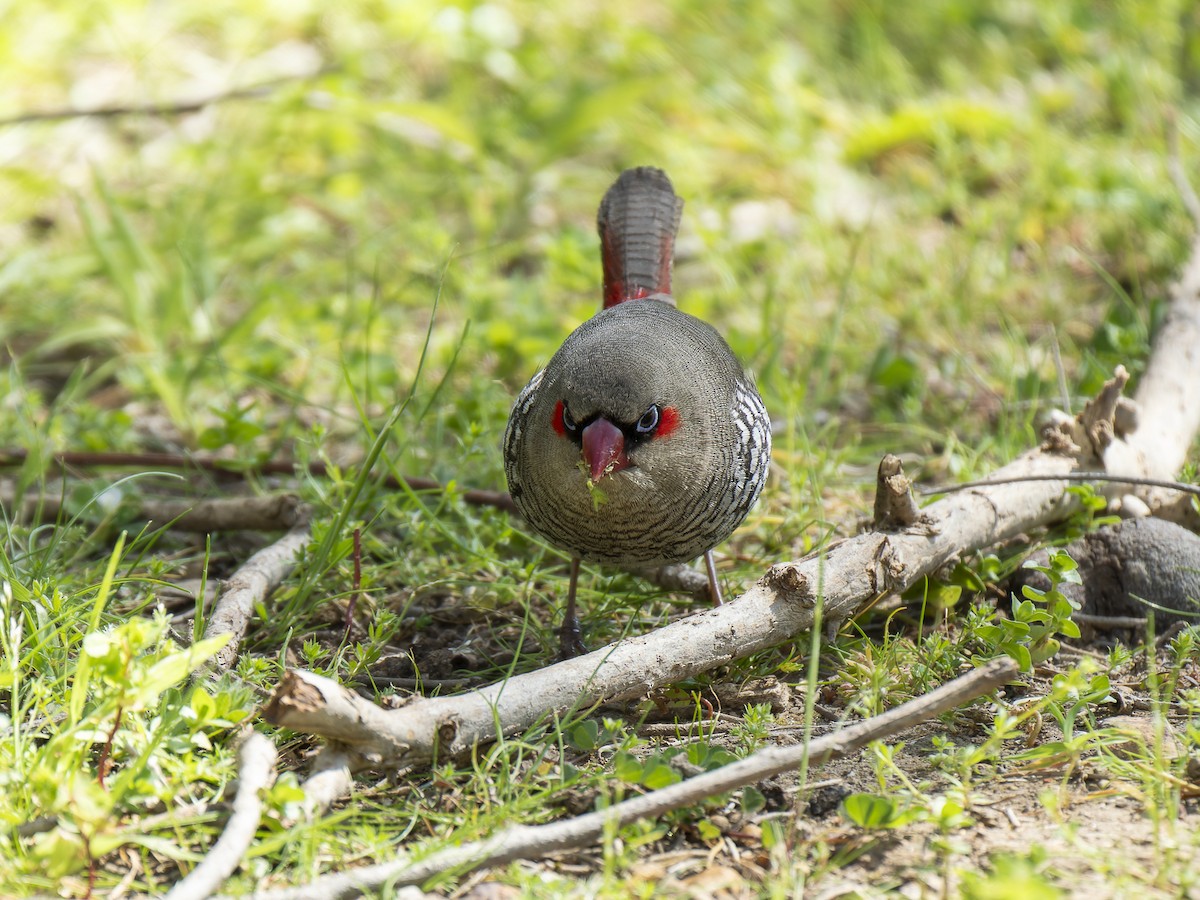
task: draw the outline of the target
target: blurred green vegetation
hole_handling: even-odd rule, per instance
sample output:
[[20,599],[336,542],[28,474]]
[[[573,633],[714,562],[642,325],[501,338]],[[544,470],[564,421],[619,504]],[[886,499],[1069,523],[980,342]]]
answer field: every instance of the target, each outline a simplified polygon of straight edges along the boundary
[[[681,308],[714,322],[755,373],[778,430],[774,472],[763,502],[721,556],[722,575],[738,586],[772,561],[804,554],[865,511],[879,454],[904,453],[916,475],[931,480],[977,476],[1034,443],[1038,416],[1052,405],[1077,407],[1119,363],[1139,371],[1166,287],[1187,250],[1192,228],[1166,172],[1166,121],[1176,119],[1189,169],[1200,154],[1200,12],[1190,2],[812,0],[543,2],[100,2],[0,2],[0,449],[29,450],[18,487],[36,492],[54,450],[152,450],[335,463],[332,480],[298,480],[331,535],[325,556],[290,582],[250,646],[240,677],[268,685],[284,659],[279,647],[331,618],[320,602],[350,592],[349,529],[364,528],[365,586],[378,608],[372,648],[332,657],[314,643],[304,662],[344,676],[368,668],[378,647],[422,627],[400,624],[408,604],[441,595],[495,617],[495,640],[512,652],[479,664],[490,676],[545,663],[564,581],[561,560],[501,513],[461,505],[456,490],[504,486],[498,445],[512,397],[572,328],[598,308],[600,276],[593,218],[600,195],[622,167],[649,163],[667,169],[686,202],[675,280]],[[122,605],[91,604],[124,521],[96,498],[118,478],[97,475],[65,507],[79,518],[46,532],[4,510],[0,576],[50,610],[64,648],[77,646],[73,613],[115,622],[153,605],[158,580],[210,565],[227,574],[245,552],[135,529],[122,559]],[[628,575],[590,570],[584,580],[585,621],[593,643],[647,628],[688,608]],[[195,742],[179,777],[215,781],[203,745],[216,726],[248,715],[247,697],[219,692],[197,721],[168,717],[171,739]],[[354,483],[355,469],[403,399],[411,399],[378,445],[384,469],[454,483],[448,495],[420,498]],[[431,815],[436,802],[420,797],[342,821],[348,856],[388,844],[398,816]],[[23,881],[52,853],[75,853],[71,841],[26,856],[8,832],[5,890],[83,891],[74,881]],[[187,102],[263,85],[183,113],[22,118],[36,112]],[[47,694],[7,712],[52,717],[54,687],[70,680],[71,653],[46,655]],[[316,871],[320,832],[270,858],[285,873]],[[211,842],[211,822],[186,822],[210,831],[172,833],[182,860]],[[22,793],[12,822],[48,813],[44,794]],[[184,490],[147,475],[121,489]],[[35,765],[10,746],[0,772]],[[185,490],[215,495],[218,483],[192,479]],[[618,891],[617,870],[591,889]]]
[[[434,293],[443,294],[433,345],[435,370],[457,355],[464,364],[432,412],[442,438],[413,463],[462,477],[453,434],[472,421],[494,433],[514,390],[597,302],[593,207],[616,170],[642,162],[666,167],[688,201],[677,288],[687,309],[717,322],[759,375],[777,418],[801,424],[865,398],[852,419],[897,419],[938,428],[960,422],[975,393],[992,389],[1008,403],[1031,371],[1051,386],[1047,345],[1059,341],[1070,377],[1090,388],[1110,361],[1088,354],[1106,310],[1122,306],[1104,272],[1147,314],[1141,289],[1170,275],[1188,229],[1163,171],[1163,121],[1168,108],[1186,109],[1183,85],[1197,66],[1185,3],[970,4],[946,0],[908,9],[885,3],[746,3],[712,10],[693,3],[513,4],[171,4],[11,4],[4,12],[6,95],[2,112],[186,99],[320,69],[325,73],[183,116],[102,118],[7,126],[1,327],[28,385],[54,387],[86,359],[86,398],[104,383],[161,407],[187,447],[238,408],[273,452],[298,437],[292,414],[274,422],[273,408],[319,407],[352,433],[351,389],[378,414],[411,377]],[[97,443],[139,443],[120,417]],[[481,460],[472,480],[498,483],[495,460]],[[948,402],[923,403],[930,390],[949,391]],[[453,449],[453,472],[437,457]]]

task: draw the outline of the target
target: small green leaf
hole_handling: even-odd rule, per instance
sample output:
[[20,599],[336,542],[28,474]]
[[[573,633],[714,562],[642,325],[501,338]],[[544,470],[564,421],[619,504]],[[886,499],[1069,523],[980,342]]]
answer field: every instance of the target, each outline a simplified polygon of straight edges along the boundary
[[598,740],[600,729],[598,724],[590,719],[580,723],[571,730],[570,737],[571,743],[578,749],[585,751],[595,750],[599,744]]
[[741,805],[742,811],[744,815],[754,815],[766,807],[766,799],[762,792],[752,785],[743,788],[742,792]]
[[655,790],[677,783],[681,780],[680,774],[668,764],[660,760],[655,759],[650,761],[645,765],[641,783],[648,788]]
[[640,761],[631,754],[625,751],[619,751],[614,758],[614,775],[619,779],[628,783],[636,784],[641,782],[643,767]]
[[47,873],[52,877],[57,878],[78,871],[85,865],[87,858],[87,851],[81,835],[66,830],[61,826],[33,838],[33,856],[42,861]]
[[1006,648],[1009,654],[1018,664],[1022,672],[1029,672],[1032,668],[1032,658],[1029,649],[1025,646],[1021,644],[1015,644]]
[[868,828],[892,828],[911,820],[906,810],[888,797],[864,793],[855,793],[842,800],[842,812],[854,824]]

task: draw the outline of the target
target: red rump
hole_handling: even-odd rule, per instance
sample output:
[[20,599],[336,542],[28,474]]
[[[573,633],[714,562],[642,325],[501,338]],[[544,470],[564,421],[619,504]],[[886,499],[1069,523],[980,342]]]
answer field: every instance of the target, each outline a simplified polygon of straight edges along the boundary
[[605,288],[604,305],[605,309],[626,301],[640,299],[650,296],[652,292],[644,288],[636,288],[628,292],[620,282],[606,283]]
[[677,429],[680,423],[680,417],[676,407],[665,407],[661,409],[658,427],[654,435],[657,438],[665,437],[669,435]]
[[555,432],[561,436],[565,436],[566,432],[564,420],[564,404],[560,399],[556,404],[553,411],[551,424]]

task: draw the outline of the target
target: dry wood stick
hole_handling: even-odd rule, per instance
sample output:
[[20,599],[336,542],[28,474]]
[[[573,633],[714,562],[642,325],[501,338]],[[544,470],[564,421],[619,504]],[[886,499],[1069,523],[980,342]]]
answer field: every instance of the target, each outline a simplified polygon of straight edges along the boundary
[[311,512],[296,494],[280,493],[260,496],[223,498],[193,501],[148,499],[141,501],[139,513],[150,521],[168,525],[175,530],[201,533],[242,530],[264,532],[288,530],[307,521]]
[[335,744],[328,744],[320,750],[309,768],[309,774],[301,786],[304,794],[303,807],[306,815],[311,818],[321,815],[339,799],[348,795],[352,787],[353,777],[351,766],[354,760],[354,756],[343,751]]
[[[90,468],[128,468],[185,470],[193,469],[233,478],[243,478],[255,475],[293,475],[302,470],[318,477],[329,477],[329,468],[324,462],[314,461],[307,464],[285,460],[267,460],[260,463],[248,464],[226,459],[170,453],[59,451],[49,455],[49,459],[61,467]],[[470,505],[489,506],[515,512],[515,506],[507,492],[476,489],[462,491],[462,500]],[[445,490],[444,485],[433,479],[418,477],[396,478],[389,474],[382,479],[385,486],[397,489],[403,484],[415,492]],[[27,451],[18,448],[0,449],[0,469],[22,465],[28,457]]]
[[253,554],[224,584],[204,633],[205,638],[228,634],[232,637],[214,658],[217,671],[225,671],[236,661],[240,642],[246,632],[254,606],[272,592],[295,568],[297,553],[306,546],[310,538],[309,526],[305,525],[290,531],[274,543]]
[[[1196,220],[1189,256],[1170,289],[1170,301],[1152,343],[1151,352],[1133,397],[1137,414],[1137,425],[1129,434],[1113,442],[1104,456],[1105,470],[1160,479],[1173,479],[1185,462],[1192,441],[1200,427],[1200,391],[1196,390],[1196,373],[1200,371],[1200,220]],[[1181,524],[1200,524],[1189,498],[1180,504],[1178,494],[1154,488],[1134,494],[1150,510]],[[1193,216],[1200,215],[1200,204],[1185,174],[1176,139],[1169,148],[1168,162],[1183,204]]]
[[[264,709],[266,720],[301,732],[331,737],[361,752],[359,767],[403,767],[427,765],[436,756],[459,756],[477,743],[496,739],[496,722],[504,733],[517,733],[545,720],[549,712],[584,709],[601,700],[637,697],[792,638],[811,627],[817,602],[822,602],[825,622],[844,620],[883,593],[898,592],[962,555],[1066,516],[1078,503],[1059,481],[1024,485],[995,485],[956,494],[925,508],[920,523],[907,530],[869,533],[844,541],[823,556],[773,566],[758,583],[726,606],[699,612],[644,635],[628,638],[594,652],[458,696],[416,700],[397,710],[384,711],[327,679],[300,671],[288,672]],[[998,472],[999,477],[1070,472],[1077,464],[1076,456],[1038,449]]]
[[[290,529],[308,518],[309,511],[297,495],[290,493],[277,493],[268,495],[194,500],[143,498],[129,515],[179,531],[198,533],[241,530],[266,532]],[[60,484],[39,494],[26,494],[21,497],[20,515],[26,519],[37,516],[43,521],[56,521],[62,512],[62,501],[67,486]],[[0,483],[0,504],[11,505],[17,498],[12,485]]]
[[260,733],[251,731],[239,750],[239,772],[237,793],[233,802],[233,812],[220,837],[197,867],[173,886],[167,896],[167,900],[203,900],[216,892],[237,868],[253,841],[261,818],[263,804],[258,792],[274,783],[277,750],[273,743]]
[[[1045,444],[995,473],[996,482],[951,495],[922,510],[909,528],[870,532],[842,542],[821,556],[772,566],[760,581],[731,603],[684,618],[645,635],[629,638],[583,656],[458,696],[417,700],[398,710],[384,711],[322,677],[299,671],[288,672],[263,711],[267,720],[302,732],[332,737],[361,754],[356,768],[425,766],[437,756],[456,757],[500,735],[519,732],[544,721],[550,712],[585,709],[601,700],[637,697],[789,639],[811,628],[819,601],[826,621],[841,622],[883,594],[900,592],[959,557],[1062,518],[1079,507],[1077,499],[1065,492],[1066,481],[1052,477],[1093,465],[1113,439],[1112,417],[1128,375],[1121,369],[1079,416],[1048,431]],[[897,509],[903,476],[897,460],[888,460],[879,470],[880,490],[896,495],[884,506]],[[1024,475],[1048,479],[1021,484]]]
[[878,716],[815,739],[807,745],[773,746],[719,769],[576,818],[538,826],[515,825],[483,840],[445,849],[417,862],[402,858],[316,879],[307,886],[257,893],[251,896],[264,900],[342,900],[389,885],[418,885],[446,871],[462,874],[475,869],[589,845],[598,840],[609,827],[622,826],[643,818],[650,818],[794,769],[807,757],[810,769],[858,750],[873,741],[883,739],[990,692],[1015,677],[1019,669],[1011,659],[999,657],[929,693]]

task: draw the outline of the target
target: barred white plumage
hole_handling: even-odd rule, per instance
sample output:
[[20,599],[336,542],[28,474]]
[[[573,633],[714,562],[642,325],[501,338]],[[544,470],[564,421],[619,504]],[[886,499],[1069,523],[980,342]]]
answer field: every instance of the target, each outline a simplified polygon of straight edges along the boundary
[[[504,439],[505,468],[511,496],[533,529],[576,558],[628,567],[655,566],[694,559],[726,540],[754,505],[765,483],[771,450],[770,421],[759,394],[723,338],[711,326],[675,308],[670,285],[673,242],[682,207],[664,172],[646,168],[625,171],[605,196],[598,217],[605,281],[605,308],[576,329],[516,398]],[[562,639],[564,654],[578,649],[574,569]]]

